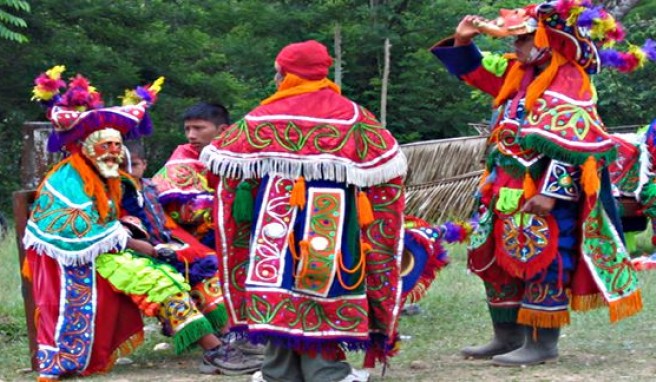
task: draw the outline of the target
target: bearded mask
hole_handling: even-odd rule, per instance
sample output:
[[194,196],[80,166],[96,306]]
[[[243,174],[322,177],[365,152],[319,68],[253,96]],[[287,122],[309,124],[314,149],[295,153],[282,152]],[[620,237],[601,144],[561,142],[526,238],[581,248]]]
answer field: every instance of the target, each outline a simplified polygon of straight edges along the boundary
[[120,132],[112,128],[108,128],[93,132],[85,139],[82,145],[82,154],[89,159],[94,166],[104,178],[115,178],[119,177],[119,166],[123,161],[122,138]]

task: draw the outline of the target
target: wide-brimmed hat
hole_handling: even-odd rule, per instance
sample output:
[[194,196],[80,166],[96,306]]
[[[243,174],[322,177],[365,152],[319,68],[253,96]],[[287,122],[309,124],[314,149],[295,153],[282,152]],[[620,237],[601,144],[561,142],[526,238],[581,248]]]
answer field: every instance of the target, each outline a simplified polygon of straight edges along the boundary
[[145,135],[149,135],[152,131],[152,124],[147,110],[155,101],[163,83],[163,77],[158,78],[153,84],[128,91],[123,98],[123,106],[105,107],[101,95],[90,83],[86,78],[79,74],[71,80],[65,93],[60,94],[60,89],[66,87],[66,83],[60,78],[65,69],[65,66],[55,66],[35,79],[35,85],[32,99],[40,102],[47,108],[46,115],[52,124],[53,129],[48,141],[48,151],[57,152],[78,145],[93,132],[109,128],[119,131],[125,139],[135,139]]

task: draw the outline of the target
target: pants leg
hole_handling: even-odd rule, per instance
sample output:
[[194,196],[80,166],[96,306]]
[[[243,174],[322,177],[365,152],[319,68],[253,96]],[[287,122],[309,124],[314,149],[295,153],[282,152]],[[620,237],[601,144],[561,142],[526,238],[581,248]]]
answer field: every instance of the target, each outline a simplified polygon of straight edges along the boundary
[[318,352],[314,357],[305,354],[300,356],[300,363],[304,382],[336,382],[341,380],[347,376],[351,371],[351,367],[348,363],[341,361],[332,361],[325,358]]
[[552,212],[557,221],[559,230],[558,245],[558,253],[556,259],[543,271],[539,273],[527,282],[521,307],[518,314],[518,323],[536,328],[559,328],[570,323],[569,306],[569,297],[567,291],[571,281],[571,277],[576,265],[577,221],[578,210],[575,203],[559,201]]
[[484,284],[486,292],[486,296],[489,310],[493,323],[515,323],[517,319],[517,314],[524,292],[524,282],[519,279],[506,277],[503,281],[485,281]]
[[262,366],[262,373],[266,382],[304,382],[301,372],[301,363],[300,356],[292,350],[281,346],[276,346],[269,342],[266,346],[264,360]]

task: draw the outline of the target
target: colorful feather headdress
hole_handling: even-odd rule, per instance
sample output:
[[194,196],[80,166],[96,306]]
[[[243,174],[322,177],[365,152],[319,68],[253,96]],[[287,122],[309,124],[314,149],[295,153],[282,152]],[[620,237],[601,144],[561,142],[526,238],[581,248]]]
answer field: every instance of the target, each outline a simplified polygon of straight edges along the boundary
[[641,67],[649,60],[656,61],[656,43],[648,39],[643,46],[629,44],[625,52],[613,48],[616,44],[624,41],[625,33],[623,26],[606,10],[600,5],[594,5],[591,0],[554,0],[511,10],[501,9],[496,20],[482,20],[477,22],[478,31],[494,37],[505,37],[536,32],[535,44],[539,48],[550,48],[564,56],[567,60],[574,61],[589,74],[597,74],[602,66],[613,68],[621,72],[630,72]]
[[590,74],[598,73],[601,66],[613,68],[623,72],[629,72],[641,67],[649,60],[656,60],[656,44],[651,40],[647,40],[642,47],[630,44],[627,51],[623,52],[613,48],[616,44],[624,41],[625,33],[623,26],[606,10],[600,5],[595,5],[589,0],[558,0],[541,3],[537,9],[539,24],[536,34],[536,46],[541,47],[548,46],[562,54],[567,58],[576,62]]
[[[88,79],[79,74],[70,80],[68,87],[60,75],[66,70],[64,66],[59,65],[52,68],[38,76],[35,80],[32,99],[41,103],[47,110],[47,117],[52,122],[53,130],[48,141],[48,151],[57,152],[63,149],[69,150],[95,131],[106,128],[113,128],[121,132],[125,139],[134,139],[152,133],[152,123],[147,113],[147,108],[153,105],[164,81],[163,77],[158,78],[153,84],[126,91],[123,101],[123,106],[105,108],[101,95],[90,83]],[[67,87],[63,94],[59,91]]]

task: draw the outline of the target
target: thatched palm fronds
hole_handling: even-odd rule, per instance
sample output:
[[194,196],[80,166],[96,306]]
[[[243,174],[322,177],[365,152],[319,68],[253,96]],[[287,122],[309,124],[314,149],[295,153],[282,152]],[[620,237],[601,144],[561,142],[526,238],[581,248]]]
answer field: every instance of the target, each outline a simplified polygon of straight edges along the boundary
[[484,155],[486,136],[474,136],[439,140],[424,141],[402,145],[402,149],[408,159],[409,170],[406,179],[406,185],[415,185],[432,183],[443,179],[455,177],[481,169]]
[[474,207],[475,201],[473,195],[479,182],[483,170],[477,170],[461,175],[424,184],[414,185],[408,185],[406,188],[406,214],[417,216],[431,223],[437,223],[442,222],[448,219],[468,219]]

